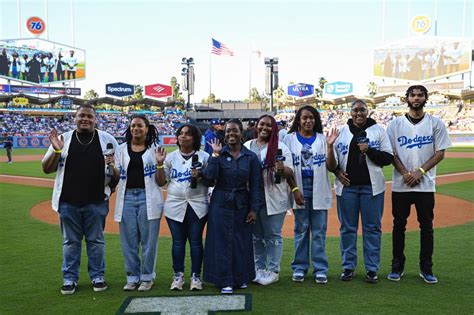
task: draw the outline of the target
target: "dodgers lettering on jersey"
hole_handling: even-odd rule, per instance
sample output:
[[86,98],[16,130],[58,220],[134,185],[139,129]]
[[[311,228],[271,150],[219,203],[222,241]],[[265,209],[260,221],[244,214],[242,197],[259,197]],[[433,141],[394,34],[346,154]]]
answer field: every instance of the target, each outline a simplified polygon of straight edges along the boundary
[[152,164],[145,164],[144,167],[144,177],[150,176],[148,177],[150,177],[155,174],[157,170],[156,165]]
[[326,158],[326,154],[317,154],[313,155],[313,165],[318,165],[316,166],[320,167],[324,164],[325,166]]
[[121,164],[119,167],[120,179],[126,179],[126,172],[123,166]]
[[173,168],[172,168],[170,172],[170,176],[172,179],[176,179],[177,182],[181,182],[190,181],[191,179],[191,170],[189,169],[187,169],[183,172],[179,172],[177,169]]
[[[326,154],[314,154],[312,158],[313,161],[312,162],[313,165],[317,165],[319,167],[324,163],[325,163],[327,158]],[[292,154],[292,158],[294,167],[295,166],[299,166],[301,162],[301,158],[300,156],[293,153]]]
[[433,136],[420,136],[416,135],[412,138],[409,138],[405,136],[401,136],[397,138],[398,143],[400,147],[402,147],[406,146],[407,149],[410,149],[416,147],[420,148],[424,145],[432,144],[433,142]]
[[369,148],[378,149],[379,151],[381,143],[380,140],[375,140],[371,141],[369,138],[369,142],[368,144]]
[[348,153],[349,146],[347,144],[339,143],[336,148],[342,155],[344,155]]

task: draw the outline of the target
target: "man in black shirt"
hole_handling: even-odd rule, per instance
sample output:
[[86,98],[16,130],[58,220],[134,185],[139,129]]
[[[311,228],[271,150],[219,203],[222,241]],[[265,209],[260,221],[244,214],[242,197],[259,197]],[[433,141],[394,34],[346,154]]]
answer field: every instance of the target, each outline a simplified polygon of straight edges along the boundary
[[105,243],[103,232],[108,211],[108,201],[111,191],[110,184],[111,178],[106,176],[106,167],[103,153],[110,144],[115,149],[118,145],[114,137],[108,133],[95,129],[96,121],[96,113],[93,107],[89,105],[82,105],[75,114],[76,130],[67,132],[59,136],[55,128],[50,132],[49,137],[51,145],[42,162],[43,172],[48,173],[57,172],[53,192],[52,208],[59,213],[61,229],[63,236],[63,260],[62,269],[64,282],[61,290],[61,294],[73,294],[76,290],[79,273],[82,239],[86,241],[88,260],[88,270],[92,283],[94,291],[105,291],[107,287],[104,276],[105,263],[104,258]]

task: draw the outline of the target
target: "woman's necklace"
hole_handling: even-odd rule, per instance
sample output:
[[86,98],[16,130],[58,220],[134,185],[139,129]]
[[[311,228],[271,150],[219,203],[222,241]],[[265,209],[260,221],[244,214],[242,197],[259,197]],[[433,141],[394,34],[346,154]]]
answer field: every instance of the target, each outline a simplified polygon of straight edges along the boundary
[[78,132],[76,130],[76,133],[75,133],[77,141],[82,145],[86,146],[90,144],[91,144],[94,139],[96,131],[94,128],[92,139],[91,137],[91,140],[87,143],[82,143],[79,138],[78,136]]

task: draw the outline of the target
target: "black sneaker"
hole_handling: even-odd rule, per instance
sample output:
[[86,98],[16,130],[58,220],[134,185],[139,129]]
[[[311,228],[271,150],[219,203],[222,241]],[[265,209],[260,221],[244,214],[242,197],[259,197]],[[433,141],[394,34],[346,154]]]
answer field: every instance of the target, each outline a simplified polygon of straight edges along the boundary
[[340,279],[343,281],[350,281],[354,279],[355,274],[354,270],[348,269],[344,269],[343,273],[341,274]]
[[70,295],[75,293],[76,289],[77,286],[75,282],[66,282],[61,288],[61,293],[64,295]]
[[367,283],[371,283],[373,284],[378,282],[378,277],[376,273],[377,272],[372,271],[368,271],[366,275],[365,280]]
[[107,285],[104,279],[97,279],[92,281],[93,289],[96,292],[105,291],[107,289]]

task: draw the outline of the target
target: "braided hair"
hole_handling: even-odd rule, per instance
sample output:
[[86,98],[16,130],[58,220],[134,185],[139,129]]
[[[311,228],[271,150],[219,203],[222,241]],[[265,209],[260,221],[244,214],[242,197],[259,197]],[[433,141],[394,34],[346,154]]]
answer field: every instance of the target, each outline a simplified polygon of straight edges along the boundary
[[[148,131],[145,138],[145,144],[146,148],[150,148],[150,146],[154,144],[159,142],[158,139],[158,132],[155,126],[151,124],[145,115],[137,114],[135,114],[131,116],[130,122],[134,120],[132,119],[138,118],[143,120],[145,124],[145,125],[148,129]],[[124,133],[127,144],[131,144],[132,138],[131,129],[130,125],[129,125]]]
[[276,159],[276,155],[278,148],[278,129],[276,121],[273,116],[265,114],[258,118],[256,125],[258,127],[260,122],[264,118],[269,118],[271,122],[271,132],[267,147],[267,150],[265,160],[265,164],[263,170],[267,172],[268,180],[269,183],[273,184],[274,173],[274,168]]

